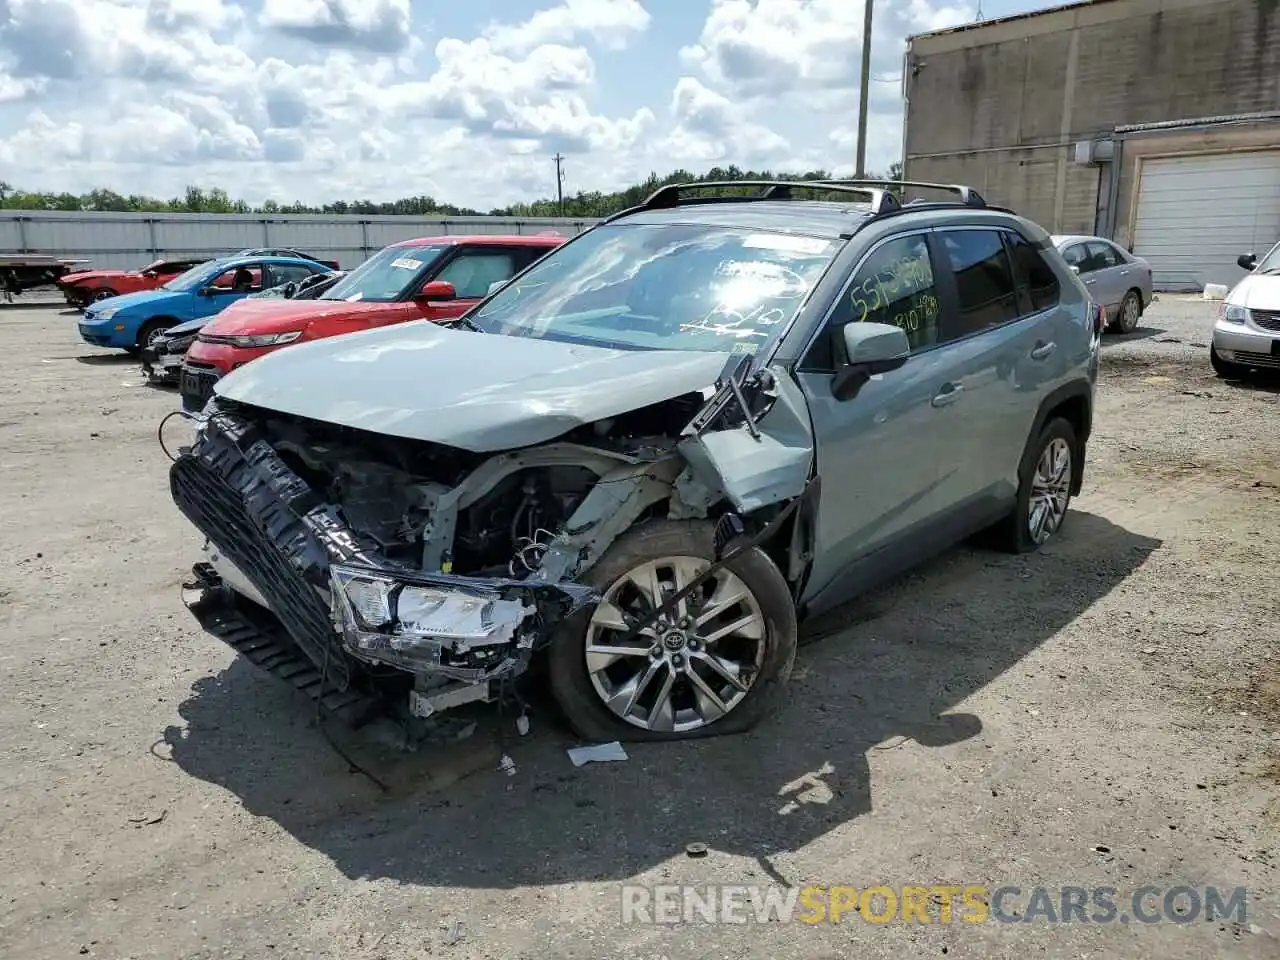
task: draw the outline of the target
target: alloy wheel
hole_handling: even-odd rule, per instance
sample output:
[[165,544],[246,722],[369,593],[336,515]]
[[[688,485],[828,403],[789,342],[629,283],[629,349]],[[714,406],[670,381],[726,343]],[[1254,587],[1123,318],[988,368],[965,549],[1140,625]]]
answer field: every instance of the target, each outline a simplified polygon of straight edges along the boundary
[[91,302],[97,302],[114,297],[116,294],[109,290],[99,290],[94,293],[91,298]]
[[1045,543],[1060,527],[1067,511],[1072,477],[1072,455],[1069,443],[1061,437],[1054,437],[1043,449],[1037,462],[1033,479],[1027,519],[1029,536],[1037,545]]
[[1138,299],[1131,294],[1125,297],[1121,310],[1120,327],[1122,333],[1132,333],[1137,327],[1140,316],[1140,308]]
[[641,564],[617,579],[605,592],[588,625],[585,650],[587,671],[594,690],[613,715],[637,727],[657,732],[687,732],[702,728],[726,716],[744,701],[763,663],[766,646],[766,624],[759,603],[742,579],[723,567],[680,603],[671,617],[664,616],[623,646],[625,636],[643,613],[650,612],[688,584],[711,563],[696,557],[671,557]]

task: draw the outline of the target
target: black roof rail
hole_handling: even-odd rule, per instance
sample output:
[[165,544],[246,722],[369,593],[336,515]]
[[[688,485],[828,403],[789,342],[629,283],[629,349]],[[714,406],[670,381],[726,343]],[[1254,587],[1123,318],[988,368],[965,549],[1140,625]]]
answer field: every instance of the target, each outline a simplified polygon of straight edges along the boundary
[[[767,200],[791,200],[793,190],[854,194],[868,198],[871,214],[878,215],[900,207],[896,197],[880,183],[871,183],[834,181],[735,180],[669,184],[655,191],[639,205],[622,211],[608,218],[606,223],[640,211],[670,209],[684,205],[723,202],[749,202]],[[683,195],[694,192],[709,192],[718,189],[756,187],[761,188],[760,194],[743,196],[692,197]]]
[[828,182],[874,187],[931,189],[957,194],[964,206],[985,209],[988,205],[982,196],[971,187],[961,184],[949,184],[921,181],[909,181],[886,179],[849,179]]

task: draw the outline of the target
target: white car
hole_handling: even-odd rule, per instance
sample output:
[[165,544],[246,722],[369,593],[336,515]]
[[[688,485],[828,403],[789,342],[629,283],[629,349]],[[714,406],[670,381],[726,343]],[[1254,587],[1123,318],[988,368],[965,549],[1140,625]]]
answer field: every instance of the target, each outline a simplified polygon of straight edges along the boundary
[[1260,262],[1252,252],[1238,258],[1239,265],[1252,272],[1231,289],[1224,302],[1222,311],[1215,325],[1210,350],[1210,360],[1214,370],[1220,377],[1239,378],[1248,374],[1252,369],[1280,369],[1280,243],[1276,243]]

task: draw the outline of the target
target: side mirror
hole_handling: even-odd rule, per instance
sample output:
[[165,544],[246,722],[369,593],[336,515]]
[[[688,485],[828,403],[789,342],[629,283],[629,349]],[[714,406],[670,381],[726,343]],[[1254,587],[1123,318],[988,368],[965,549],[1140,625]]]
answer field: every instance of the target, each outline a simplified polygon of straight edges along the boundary
[[1248,271],[1254,270],[1257,262],[1257,258],[1255,253],[1252,252],[1240,255],[1237,260],[1237,264],[1242,268]]
[[426,301],[451,301],[457,299],[456,289],[452,283],[445,281],[433,280],[425,283],[416,295],[414,299]]
[[842,401],[852,399],[871,376],[897,369],[906,363],[910,353],[910,345],[905,332],[895,325],[866,322],[852,322],[845,325],[842,331],[848,362],[835,374],[832,384],[833,396]]
[[1076,275],[1080,275],[1081,271],[1079,265],[1075,264],[1070,264],[1070,270]]
[[217,291],[216,287],[210,286],[201,289],[197,293],[197,295],[203,297],[211,297],[215,295]]

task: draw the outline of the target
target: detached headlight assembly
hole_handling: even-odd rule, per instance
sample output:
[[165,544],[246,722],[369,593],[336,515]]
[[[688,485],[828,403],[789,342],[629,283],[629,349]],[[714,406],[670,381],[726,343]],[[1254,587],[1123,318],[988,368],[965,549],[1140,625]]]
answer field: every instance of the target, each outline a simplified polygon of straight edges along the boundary
[[240,347],[262,347],[287,344],[297,340],[301,335],[301,331],[293,331],[284,333],[219,337],[217,341]]
[[522,622],[534,613],[534,608],[519,600],[507,599],[482,587],[442,586],[414,578],[412,574],[394,574],[336,563],[330,567],[334,620],[349,650],[358,655],[403,666],[414,661],[425,666],[439,664],[442,651],[459,654],[488,646],[515,642]]
[[1249,318],[1249,312],[1247,308],[1237,305],[1227,304],[1225,308],[1223,316],[1224,321],[1231,323],[1243,324],[1247,322]]

